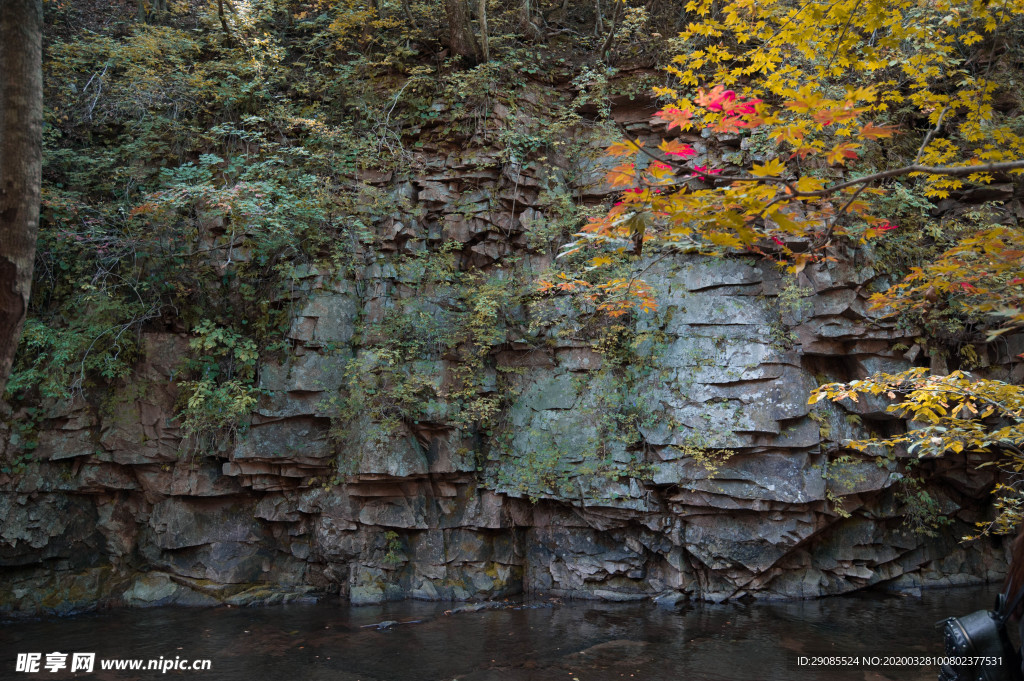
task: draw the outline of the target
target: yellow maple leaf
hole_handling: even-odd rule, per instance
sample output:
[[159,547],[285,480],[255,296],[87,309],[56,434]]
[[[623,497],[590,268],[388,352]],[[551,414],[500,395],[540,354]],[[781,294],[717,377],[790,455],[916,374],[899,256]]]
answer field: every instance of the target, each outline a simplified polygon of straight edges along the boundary
[[785,163],[777,158],[762,165],[754,164],[752,170],[752,174],[759,177],[776,177],[782,174],[786,169]]
[[730,234],[722,232],[709,232],[705,237],[710,243],[720,246],[739,249],[743,246],[743,244],[740,239]]
[[824,182],[819,179],[807,176],[802,176],[796,183],[796,190],[799,192],[812,192],[821,190],[824,186]]

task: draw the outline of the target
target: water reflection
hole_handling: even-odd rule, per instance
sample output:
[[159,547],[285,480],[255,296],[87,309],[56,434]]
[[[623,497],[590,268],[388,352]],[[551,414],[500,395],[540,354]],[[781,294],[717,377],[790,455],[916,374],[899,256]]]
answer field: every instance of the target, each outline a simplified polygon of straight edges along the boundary
[[[252,681],[302,680],[319,681],[620,681],[626,679],[697,681],[842,680],[871,681],[936,679],[935,667],[866,665],[816,668],[798,665],[799,656],[922,656],[942,654],[941,639],[933,624],[944,616],[964,614],[990,605],[996,587],[925,591],[922,597],[848,597],[790,603],[696,604],[671,612],[646,604],[538,603],[526,607],[443,614],[450,605],[407,603],[358,608],[329,604],[284,606],[259,609],[185,609],[126,610],[0,625],[0,678],[87,678],[99,681],[168,678]],[[97,658],[210,658],[211,672],[104,671],[98,668],[91,674],[50,673],[14,674],[17,652],[97,652]],[[398,622],[385,630],[372,625],[386,620]]]

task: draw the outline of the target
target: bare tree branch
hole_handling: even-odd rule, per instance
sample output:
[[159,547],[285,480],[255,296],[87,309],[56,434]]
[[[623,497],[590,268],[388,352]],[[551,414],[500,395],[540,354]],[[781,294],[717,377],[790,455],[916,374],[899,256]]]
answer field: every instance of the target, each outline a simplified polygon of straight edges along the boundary
[[932,139],[940,130],[945,115],[948,110],[948,105],[942,109],[935,125],[926,135],[915,157],[914,162],[916,164],[920,162],[920,159],[925,149]]
[[[707,179],[713,179],[737,182],[760,182],[786,185],[791,198],[819,198],[828,196],[847,188],[863,185],[883,179],[907,175],[913,173],[959,177],[979,173],[999,173],[1024,168],[1024,159],[984,164],[955,166],[936,166],[913,164],[878,172],[843,182],[816,191],[797,191],[794,186],[795,179],[790,177],[774,177],[747,175],[728,175],[713,173],[697,169],[669,158],[659,158],[640,145],[638,150],[655,161],[671,165],[678,171],[692,174]],[[620,130],[628,137],[624,127],[619,123]]]

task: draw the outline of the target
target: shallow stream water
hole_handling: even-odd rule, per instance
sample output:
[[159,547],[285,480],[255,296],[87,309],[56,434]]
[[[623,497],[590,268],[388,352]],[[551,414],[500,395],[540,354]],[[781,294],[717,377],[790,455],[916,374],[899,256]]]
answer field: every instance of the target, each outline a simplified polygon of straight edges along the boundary
[[[938,668],[913,659],[942,655],[942,639],[936,621],[990,606],[997,587],[923,591],[922,596],[862,595],[790,603],[695,604],[669,611],[647,603],[615,604],[542,601],[491,609],[444,614],[452,605],[403,602],[362,608],[330,603],[254,608],[120,610],[0,624],[0,679],[192,679],[196,681],[612,681],[627,679],[666,681],[839,681],[934,680]],[[71,674],[68,667],[55,672],[16,672],[17,653],[49,653],[96,653],[94,671]],[[210,660],[209,671],[119,671],[100,668],[104,659]],[[850,666],[827,663],[811,667],[816,657],[843,658]],[[372,625],[383,621],[398,622],[383,630]]]

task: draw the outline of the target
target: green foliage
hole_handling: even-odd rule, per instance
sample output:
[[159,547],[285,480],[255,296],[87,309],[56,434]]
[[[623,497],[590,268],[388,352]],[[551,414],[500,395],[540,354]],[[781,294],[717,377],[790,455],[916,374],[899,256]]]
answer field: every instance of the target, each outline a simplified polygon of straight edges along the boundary
[[792,328],[801,321],[804,314],[812,309],[813,304],[807,299],[814,291],[800,285],[795,276],[790,275],[785,278],[785,284],[774,297],[760,297],[765,303],[771,319],[766,329],[768,342],[772,348],[779,352],[784,352],[792,349],[800,339]]
[[667,347],[662,320],[647,322],[640,331],[638,322],[620,318],[610,321],[592,313],[577,313],[576,326],[565,328],[577,342],[588,337],[590,349],[601,355],[601,366],[576,374],[572,382],[576,403],[571,410],[571,435],[563,431],[566,422],[556,418],[546,427],[531,427],[527,433],[527,446],[523,447],[522,427],[503,422],[496,429],[486,473],[487,484],[497,489],[521,494],[533,501],[545,498],[575,499],[582,505],[616,504],[629,494],[611,483],[650,481],[658,470],[657,457],[643,435],[645,429],[668,427],[676,444],[673,448],[677,454],[701,467],[706,478],[714,478],[735,452],[711,444],[729,433],[693,429],[668,420],[650,388],[670,382],[670,374],[659,367],[659,358]]
[[896,491],[896,498],[901,507],[901,513],[904,520],[904,525],[913,533],[931,537],[937,536],[941,528],[952,524],[953,520],[944,514],[941,506],[937,499],[926,489],[919,478],[908,476],[901,476]]
[[355,429],[366,431],[366,421],[372,424],[371,437],[383,443],[394,434],[404,420],[413,421],[428,413],[432,405],[436,404],[438,385],[437,379],[423,363],[417,363],[396,350],[386,348],[364,351],[347,363],[344,372],[344,389],[341,397],[333,398],[327,407],[338,415],[333,434],[338,443],[350,441]]
[[565,459],[564,453],[553,446],[542,448],[531,448],[520,457],[510,460],[505,459],[497,469],[497,473],[491,484],[497,489],[525,495],[534,503],[545,497],[570,498],[582,496],[582,492],[574,487],[576,466]]
[[8,446],[0,459],[0,473],[11,475],[22,475],[36,461],[34,451],[38,445],[38,430],[45,411],[39,408],[29,407],[21,410],[17,418],[10,424],[7,439]]
[[385,549],[385,553],[383,559],[384,562],[392,565],[397,565],[405,561],[404,554],[404,546],[398,534],[391,530],[387,530],[383,536]]
[[[360,145],[344,122],[309,118],[284,98],[290,75],[283,63],[282,33],[274,29],[278,11],[264,4],[229,19],[245,39],[223,42],[217,15],[199,11],[194,30],[137,23],[122,31],[90,32],[58,37],[49,45],[45,62],[48,104],[42,221],[30,317],[8,393],[22,404],[105,388],[128,375],[137,356],[140,331],[196,327],[199,335],[183,377],[182,418],[186,433],[235,428],[255,401],[251,358],[244,361],[205,325],[245,318],[246,352],[281,346],[289,321],[289,308],[278,302],[298,271],[317,259],[335,263],[349,258],[336,209],[339,172],[354,169]],[[164,19],[176,22],[177,9]]]
[[217,326],[213,321],[203,319],[193,331],[195,335],[190,341],[190,347],[196,354],[186,362],[185,369],[195,379],[179,381],[181,391],[179,401],[184,405],[179,415],[184,432],[199,436],[222,432],[234,432],[244,425],[256,404],[258,391],[254,384],[259,355],[255,341],[227,328]]
[[[616,460],[611,455],[602,457],[600,451],[576,452],[561,451],[552,441],[548,446],[530,449],[515,457],[502,457],[487,482],[494,489],[526,496],[533,503],[545,498],[578,500],[580,505],[613,503],[620,498],[619,492],[613,490],[609,495],[600,494],[605,482],[615,483],[632,480],[650,480],[656,471],[654,464],[641,461],[634,455],[627,461]],[[495,441],[501,445],[501,437]]]
[[20,475],[24,474],[35,460],[31,452],[23,452],[25,451],[6,455],[4,461],[0,462],[0,473],[8,475]]
[[679,451],[686,457],[690,459],[703,468],[709,478],[716,477],[722,465],[735,455],[735,451],[728,449],[715,449],[699,443],[706,442],[706,438],[696,433],[686,443],[679,447]]
[[800,285],[795,277],[788,277],[785,284],[779,292],[776,300],[780,313],[798,319],[804,312],[808,312],[813,308],[813,304],[808,298],[813,295],[814,290]]
[[92,385],[95,380],[110,381],[127,377],[137,356],[137,331],[142,322],[152,316],[152,312],[139,305],[113,297],[106,291],[84,290],[74,301],[82,306],[65,326],[58,317],[48,324],[38,319],[28,319],[24,330],[19,358],[7,387],[8,394],[18,399],[30,399],[33,395],[46,399],[65,399]]
[[603,357],[601,367],[578,375],[573,381],[573,392],[581,397],[573,412],[573,431],[588,434],[585,441],[563,434],[557,438],[551,431],[530,430],[530,446],[524,451],[512,451],[518,429],[509,423],[500,424],[492,441],[491,459],[495,463],[488,467],[488,483],[497,489],[514,491],[535,501],[545,497],[579,498],[580,503],[611,502],[616,498],[603,498],[598,494],[607,482],[650,479],[654,473],[653,465],[645,461],[640,428],[653,426],[658,417],[653,406],[639,388],[651,374],[664,337],[660,331],[638,333],[624,324],[614,323],[590,329],[593,334],[592,347]]
[[847,518],[851,516],[850,512],[845,509],[843,497],[852,494],[866,479],[863,458],[847,454],[831,457],[827,462],[823,471],[823,477],[826,482],[826,498],[832,505],[833,511],[841,517]]
[[[523,296],[522,275],[513,267],[501,269],[487,276],[480,272],[457,270],[453,251],[443,245],[437,251],[407,258],[400,263],[400,278],[415,283],[419,294],[388,310],[381,322],[364,324],[359,331],[361,350],[345,363],[343,388],[338,395],[330,398],[320,408],[332,416],[332,438],[339,443],[349,443],[359,435],[382,445],[402,431],[404,425],[430,424],[466,433],[486,433],[515,392],[504,377],[514,372],[497,372],[493,352],[507,341],[507,328]],[[345,473],[354,469],[358,461],[339,461],[339,469]]]

